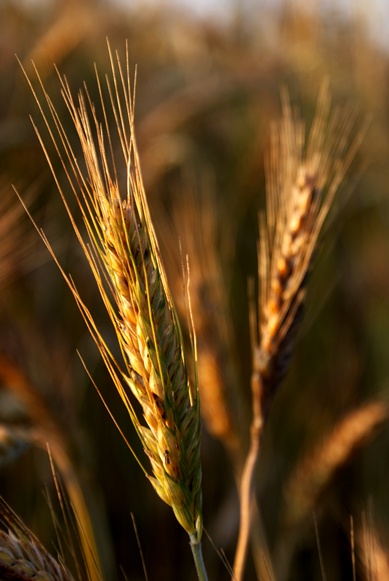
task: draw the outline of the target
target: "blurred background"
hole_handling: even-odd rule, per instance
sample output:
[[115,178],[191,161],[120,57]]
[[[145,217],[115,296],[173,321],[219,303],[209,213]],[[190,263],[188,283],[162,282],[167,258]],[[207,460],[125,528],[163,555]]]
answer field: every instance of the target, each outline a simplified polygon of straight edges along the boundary
[[[231,407],[233,428],[211,424],[219,412],[204,403],[203,456],[204,518],[204,553],[211,580],[230,578],[221,554],[232,564],[238,529],[238,509],[235,476],[248,442],[251,359],[248,320],[247,281],[257,273],[258,213],[265,204],[265,158],[269,150],[271,124],[281,118],[281,88],[287,88],[292,104],[310,127],[322,81],[329,80],[334,105],[349,106],[357,111],[356,131],[368,121],[368,130],[348,177],[340,209],[325,235],[310,281],[307,311],[287,378],[275,401],[265,433],[256,478],[256,498],[262,514],[262,527],[248,563],[246,579],[272,579],[271,557],[276,579],[389,580],[389,482],[387,409],[389,388],[389,56],[388,5],[384,2],[313,1],[308,9],[303,1],[189,2],[134,2],[99,0],[0,0],[0,368],[0,426],[4,433],[0,449],[0,494],[53,553],[67,527],[55,527],[51,506],[57,496],[45,443],[67,453],[62,475],[66,487],[75,477],[85,493],[106,579],[144,579],[140,543],[149,579],[195,579],[188,541],[169,508],[156,496],[105,410],[77,355],[78,350],[129,440],[139,452],[131,426],[106,373],[69,291],[13,192],[15,187],[52,243],[66,272],[71,272],[84,299],[98,319],[102,308],[30,119],[31,114],[49,149],[51,142],[15,54],[36,86],[35,64],[61,119],[68,120],[53,62],[67,79],[75,95],[85,81],[97,102],[94,62],[102,77],[109,67],[106,37],[124,58],[127,39],[131,69],[136,70],[136,131],[146,191],[172,289],[180,304],[182,291],[177,250],[179,235],[190,255],[195,319],[204,361],[209,361],[210,385],[220,384]],[[69,123],[69,137],[77,153],[74,131]],[[113,334],[101,315],[108,342]],[[60,182],[64,172],[52,156]]]

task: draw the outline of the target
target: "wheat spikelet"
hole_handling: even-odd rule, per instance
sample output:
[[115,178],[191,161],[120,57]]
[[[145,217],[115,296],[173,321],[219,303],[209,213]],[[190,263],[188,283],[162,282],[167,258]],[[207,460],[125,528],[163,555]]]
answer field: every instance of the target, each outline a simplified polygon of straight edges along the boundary
[[[79,137],[86,167],[86,176],[82,171],[72,150],[63,126],[48,95],[44,92],[56,133],[56,138],[35,94],[58,154],[64,148],[67,160],[64,168],[82,213],[90,244],[86,244],[69,209],[64,193],[59,188],[78,238],[87,258],[116,333],[124,361],[124,367],[117,362],[107,346],[70,278],[62,271],[74,295],[141,440],[152,467],[153,476],[148,476],[159,496],[172,507],[179,522],[197,543],[200,539],[202,530],[199,402],[196,385],[190,386],[183,350],[180,327],[170,294],[144,192],[133,128],[133,100],[130,86],[127,54],[125,74],[117,54],[116,64],[110,51],[113,79],[107,81],[111,110],[118,134],[127,173],[126,196],[121,193],[111,139],[108,114],[101,84],[97,76],[104,122],[100,124],[86,88],[75,103],[66,80],[62,80],[62,94]],[[133,410],[129,390],[142,406],[143,421]]]
[[389,412],[387,404],[382,401],[375,401],[366,404],[359,408],[348,413],[345,417],[341,419],[324,441],[305,457],[298,464],[285,488],[284,495],[286,512],[284,517],[285,525],[294,526],[299,523],[311,513],[323,493],[336,473],[350,458],[355,451],[366,444],[388,420]]
[[8,533],[0,529],[0,578],[5,581],[73,581],[73,577],[63,564],[52,557],[46,550],[38,540],[22,523],[5,503],[4,501],[0,500],[0,508],[1,518],[4,524],[8,529]]

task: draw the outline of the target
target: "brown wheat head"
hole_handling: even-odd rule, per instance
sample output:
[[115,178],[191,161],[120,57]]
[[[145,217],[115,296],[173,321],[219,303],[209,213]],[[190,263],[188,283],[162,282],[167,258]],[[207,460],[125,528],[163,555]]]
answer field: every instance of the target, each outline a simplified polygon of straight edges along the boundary
[[259,374],[261,381],[262,412],[266,418],[275,393],[282,381],[288,368],[295,341],[295,337],[303,315],[308,276],[319,237],[338,191],[360,144],[364,131],[359,131],[356,137],[351,137],[355,121],[355,113],[349,109],[340,110],[331,103],[328,86],[324,84],[319,97],[316,114],[307,140],[304,125],[292,110],[288,98],[284,95],[282,121],[274,128],[271,150],[267,165],[266,198],[267,202],[266,217],[262,216],[260,224],[259,265],[260,294],[259,299],[259,341],[254,336],[254,371]]

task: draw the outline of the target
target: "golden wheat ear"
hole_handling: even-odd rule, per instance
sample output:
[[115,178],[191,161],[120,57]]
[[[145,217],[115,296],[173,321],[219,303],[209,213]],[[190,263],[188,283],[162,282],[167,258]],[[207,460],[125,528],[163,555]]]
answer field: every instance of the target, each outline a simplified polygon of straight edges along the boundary
[[[50,111],[47,117],[36,93],[35,97],[83,218],[87,234],[83,236],[69,207],[67,195],[60,185],[42,138],[38,134],[75,232],[88,261],[102,299],[115,331],[122,358],[118,362],[107,345],[70,277],[61,271],[71,289],[139,437],[151,465],[152,474],[144,470],[159,496],[171,506],[178,521],[189,534],[201,578],[206,578],[202,560],[198,558],[202,528],[202,505],[200,447],[200,423],[198,386],[190,384],[179,322],[170,293],[145,195],[134,133],[134,112],[127,51],[125,70],[117,53],[113,54],[109,48],[111,75],[106,77],[107,85],[103,86],[96,71],[102,118],[100,122],[94,105],[86,88],[74,99],[66,79],[61,80],[63,98],[78,136],[84,159],[85,169],[78,162],[63,125],[50,98],[41,83],[45,103]],[[121,150],[120,160],[114,153],[114,131]],[[140,405],[141,413],[135,412],[132,402],[134,397]],[[125,184],[118,180],[123,168],[126,173]],[[46,237],[41,234],[57,263],[54,253]]]

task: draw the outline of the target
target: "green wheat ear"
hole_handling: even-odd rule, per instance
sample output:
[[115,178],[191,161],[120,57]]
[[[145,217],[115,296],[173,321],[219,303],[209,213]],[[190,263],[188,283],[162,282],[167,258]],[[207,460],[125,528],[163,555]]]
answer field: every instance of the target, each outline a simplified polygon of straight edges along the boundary
[[[178,521],[189,534],[193,545],[200,543],[202,532],[202,507],[200,445],[200,422],[198,388],[189,382],[180,327],[169,289],[144,191],[134,132],[134,112],[127,53],[124,71],[117,53],[113,54],[108,46],[111,63],[111,74],[106,76],[106,89],[102,84],[96,71],[103,121],[99,120],[86,86],[74,99],[66,79],[60,79],[63,97],[77,133],[83,154],[84,170],[77,160],[63,124],[37,73],[44,97],[41,101],[28,80],[81,212],[88,234],[83,237],[67,202],[68,193],[60,186],[48,152],[37,129],[36,130],[76,234],[88,261],[116,334],[123,360],[120,364],[113,356],[70,277],[61,271],[72,291],[80,309],[133,423],[151,465],[151,472],[145,471],[154,488],[162,499],[171,506]],[[115,159],[112,134],[115,130],[121,146],[122,160]],[[119,164],[126,169],[126,184],[124,193],[118,177]],[[135,412],[132,404],[133,396],[139,402],[142,412]],[[41,234],[54,258],[58,262],[45,235]],[[46,115],[42,107],[45,101],[50,113]]]

